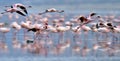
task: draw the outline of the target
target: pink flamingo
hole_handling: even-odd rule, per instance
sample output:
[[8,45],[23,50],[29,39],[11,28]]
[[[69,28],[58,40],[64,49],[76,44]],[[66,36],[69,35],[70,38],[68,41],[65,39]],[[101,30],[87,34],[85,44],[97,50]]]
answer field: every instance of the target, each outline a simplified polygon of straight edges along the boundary
[[1,14],[8,13],[8,12],[12,13],[15,12],[23,16],[27,16],[21,12],[22,11],[15,8],[10,8],[6,10],[4,10],[6,11],[1,13]]
[[17,34],[16,36],[17,32],[21,29],[21,26],[16,22],[12,22],[11,25],[11,27],[15,29],[14,34],[15,35],[13,35],[15,39],[16,39]]
[[[19,8],[27,14],[28,14],[26,7],[26,6],[20,3],[15,3],[17,4],[14,4],[10,6],[4,6],[6,7],[10,7],[15,9],[19,9]],[[28,8],[31,8],[33,6],[28,6]]]
[[39,15],[44,14],[50,12],[56,12],[60,13],[64,12],[64,10],[58,11],[60,10],[56,10],[55,8],[48,8],[50,9],[46,9],[45,12],[41,13],[39,13]]
[[2,40],[6,40],[5,32],[6,33],[10,31],[10,28],[5,27],[1,27],[0,30],[1,33],[2,31],[3,35]]

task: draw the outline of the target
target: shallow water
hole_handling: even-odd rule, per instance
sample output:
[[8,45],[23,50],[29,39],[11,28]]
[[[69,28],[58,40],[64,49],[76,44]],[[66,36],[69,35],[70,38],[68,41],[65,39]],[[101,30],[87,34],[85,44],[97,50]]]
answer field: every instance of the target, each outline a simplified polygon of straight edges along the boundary
[[49,57],[51,58],[43,57],[16,57],[18,58],[12,57],[1,57],[1,59],[0,57],[1,61],[119,61],[120,59],[119,57],[104,57],[100,58],[90,57],[51,57],[53,58]]

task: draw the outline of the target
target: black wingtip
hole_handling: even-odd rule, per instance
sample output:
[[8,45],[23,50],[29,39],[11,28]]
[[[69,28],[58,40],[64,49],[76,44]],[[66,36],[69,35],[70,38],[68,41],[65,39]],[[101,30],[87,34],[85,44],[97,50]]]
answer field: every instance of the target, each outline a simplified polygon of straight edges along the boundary
[[27,16],[26,15],[19,11],[17,11],[15,12],[23,16]]
[[81,20],[84,20],[84,16],[81,16],[77,19]]
[[34,43],[34,41],[32,40],[28,40],[25,42],[29,44],[30,43]]
[[97,14],[97,18],[102,18],[102,16],[98,15]]
[[28,14],[27,10],[25,8],[24,12],[27,14]]
[[98,13],[91,13],[90,16],[93,16],[97,14]]

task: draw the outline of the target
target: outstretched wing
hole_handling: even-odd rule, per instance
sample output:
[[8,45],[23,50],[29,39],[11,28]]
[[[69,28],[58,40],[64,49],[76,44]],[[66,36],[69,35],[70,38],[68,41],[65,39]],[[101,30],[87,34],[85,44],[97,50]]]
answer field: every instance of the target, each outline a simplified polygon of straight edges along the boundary
[[27,10],[24,6],[20,6],[20,10],[21,9],[27,14],[28,14]]
[[27,16],[26,15],[19,11],[17,11],[15,12],[23,16]]

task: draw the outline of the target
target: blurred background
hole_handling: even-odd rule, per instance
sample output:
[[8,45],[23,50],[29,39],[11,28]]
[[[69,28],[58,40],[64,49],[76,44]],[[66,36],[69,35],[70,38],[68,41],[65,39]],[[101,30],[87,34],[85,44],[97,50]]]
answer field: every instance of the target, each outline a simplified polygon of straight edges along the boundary
[[[29,13],[30,12],[32,12],[37,13],[49,8],[53,8],[66,10],[64,11],[67,13],[75,13],[73,14],[77,13],[75,14],[85,13],[83,14],[87,13],[92,12],[90,11],[95,12],[102,14],[105,14],[110,13],[119,14],[120,4],[120,0],[33,0],[35,1],[31,0],[0,0],[0,8],[3,8],[4,7],[2,6],[9,5],[16,3],[21,3],[26,5],[30,5],[34,8],[30,9]],[[1,12],[2,9],[0,9]]]

